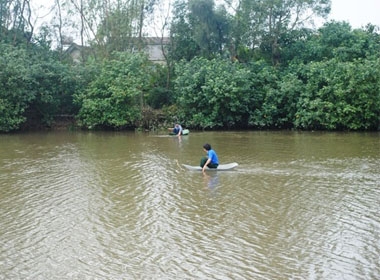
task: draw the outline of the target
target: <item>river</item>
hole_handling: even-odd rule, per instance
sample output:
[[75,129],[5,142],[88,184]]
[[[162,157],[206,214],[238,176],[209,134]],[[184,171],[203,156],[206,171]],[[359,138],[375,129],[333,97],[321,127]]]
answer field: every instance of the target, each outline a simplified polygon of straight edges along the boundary
[[[380,133],[295,132],[291,131],[227,131],[223,132],[193,132],[180,138],[157,133],[117,132],[41,132],[0,135],[0,279],[260,279],[380,279]],[[203,173],[184,169],[182,164],[197,165],[204,154],[202,147],[208,141],[218,154],[221,163],[238,162],[239,166],[235,170]]]

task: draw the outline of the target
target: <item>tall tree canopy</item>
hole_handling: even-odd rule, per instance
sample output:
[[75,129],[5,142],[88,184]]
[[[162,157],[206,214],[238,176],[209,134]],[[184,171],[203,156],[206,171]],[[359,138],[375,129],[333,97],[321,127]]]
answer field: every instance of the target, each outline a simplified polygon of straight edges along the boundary
[[247,50],[252,52],[258,48],[265,54],[267,54],[275,65],[279,63],[281,58],[281,47],[280,38],[297,28],[310,24],[318,17],[326,18],[330,11],[331,0],[239,0],[236,9],[234,24],[234,48],[238,57]]
[[153,13],[156,0],[146,0],[122,1],[118,0],[113,5],[109,5],[106,10],[97,29],[96,38],[96,43],[104,47],[107,53],[114,51],[125,51],[135,47],[141,49],[143,45],[142,37],[145,35],[143,30],[147,17]]
[[189,60],[196,56],[201,56],[211,58],[218,54],[222,54],[226,50],[228,50],[228,46],[230,26],[230,20],[227,12],[223,6],[216,7],[214,0],[178,0],[175,4],[172,24],[170,34],[172,45],[172,57],[177,60],[183,58]]
[[11,42],[15,44],[21,40],[25,40],[27,42],[31,41],[34,29],[34,26],[31,19],[32,15],[32,12],[30,4],[30,0],[0,0],[0,40],[5,41]]

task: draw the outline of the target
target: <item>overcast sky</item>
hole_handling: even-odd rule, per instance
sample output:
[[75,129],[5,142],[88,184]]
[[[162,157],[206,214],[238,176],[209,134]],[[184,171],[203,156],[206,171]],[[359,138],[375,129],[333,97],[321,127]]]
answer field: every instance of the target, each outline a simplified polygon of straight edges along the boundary
[[[367,23],[371,23],[380,27],[380,0],[332,0],[332,8],[329,19],[332,20],[342,21],[346,21],[350,23],[353,28],[357,28],[364,27]],[[51,6],[53,0],[31,0],[33,7],[37,7],[43,5],[46,7]],[[42,16],[42,14],[39,15]]]
[[329,19],[340,21],[346,21],[350,23],[353,28],[359,28],[364,26],[369,23],[380,26],[380,0],[332,0],[331,12]]

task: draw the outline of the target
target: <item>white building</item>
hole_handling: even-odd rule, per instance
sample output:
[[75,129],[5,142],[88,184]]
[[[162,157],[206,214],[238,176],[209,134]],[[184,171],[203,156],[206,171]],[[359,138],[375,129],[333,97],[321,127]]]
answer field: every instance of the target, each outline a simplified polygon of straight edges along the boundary
[[[143,37],[144,52],[148,55],[149,60],[156,63],[166,63],[164,53],[171,40],[167,37],[159,38],[161,37]],[[71,43],[65,51],[66,54],[70,55],[75,63],[80,63],[82,60],[82,55],[84,50],[89,51],[89,47],[83,47],[75,43]]]

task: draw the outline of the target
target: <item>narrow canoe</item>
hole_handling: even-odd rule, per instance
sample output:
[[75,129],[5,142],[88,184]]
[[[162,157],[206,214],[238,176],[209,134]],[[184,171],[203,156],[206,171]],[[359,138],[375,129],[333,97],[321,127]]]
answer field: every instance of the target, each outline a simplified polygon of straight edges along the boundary
[[[206,168],[207,171],[224,171],[231,170],[238,166],[238,163],[234,162],[233,163],[221,164],[216,168]],[[203,169],[199,166],[194,166],[183,164],[182,164],[184,167],[190,170],[196,170],[200,171]]]
[[[190,131],[188,129],[184,129],[182,132],[182,135],[188,135]],[[168,133],[171,135],[177,135],[172,132]]]

